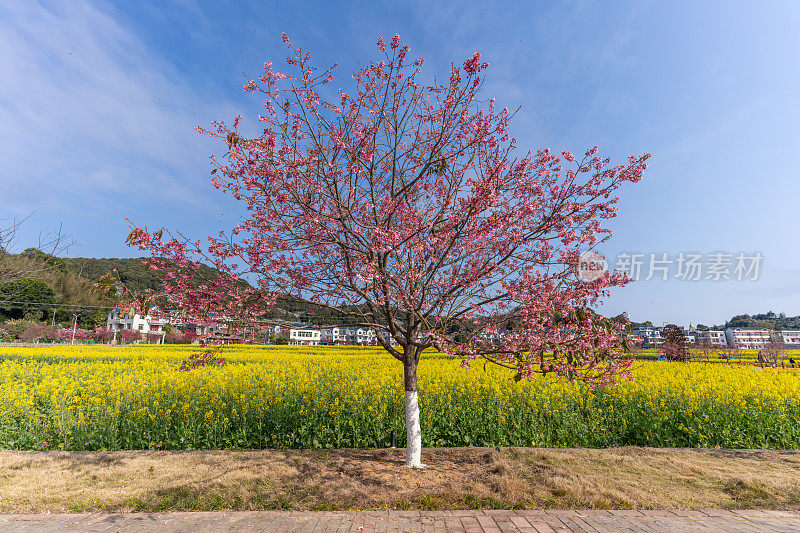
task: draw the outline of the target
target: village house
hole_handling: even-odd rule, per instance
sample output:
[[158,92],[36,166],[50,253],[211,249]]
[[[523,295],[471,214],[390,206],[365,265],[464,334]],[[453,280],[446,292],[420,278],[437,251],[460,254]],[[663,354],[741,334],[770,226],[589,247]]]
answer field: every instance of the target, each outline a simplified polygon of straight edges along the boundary
[[718,330],[699,330],[695,331],[696,343],[701,344],[706,343],[715,347],[723,347],[727,346],[727,342],[724,331]]
[[727,342],[730,347],[742,349],[764,349],[771,340],[771,336],[769,330],[762,328],[727,328],[725,331]]
[[321,333],[319,329],[311,328],[291,328],[289,331],[289,344],[296,345],[300,344],[305,345],[320,345]]
[[324,344],[338,344],[361,345],[373,345],[377,344],[375,331],[370,328],[360,328],[336,326],[321,329],[321,342]]
[[116,332],[123,330],[132,330],[140,332],[144,335],[153,334],[162,336],[162,340],[170,326],[186,331],[192,331],[199,336],[203,336],[222,332],[226,329],[224,325],[215,324],[201,325],[183,322],[179,317],[166,316],[162,317],[154,317],[149,314],[145,315],[124,313],[119,308],[115,308],[107,316],[106,328],[111,331]]

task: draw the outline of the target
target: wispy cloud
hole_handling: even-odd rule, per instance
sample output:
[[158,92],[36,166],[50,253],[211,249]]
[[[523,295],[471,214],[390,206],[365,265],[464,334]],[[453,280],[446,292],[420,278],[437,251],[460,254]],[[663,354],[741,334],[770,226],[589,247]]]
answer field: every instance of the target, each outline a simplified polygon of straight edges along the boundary
[[209,142],[192,130],[199,123],[205,124],[212,118],[228,118],[235,113],[229,104],[204,102],[199,92],[170,64],[160,58],[108,9],[83,1],[56,4],[10,0],[0,4],[0,125],[0,210],[23,213],[35,208],[73,214],[84,210],[117,211],[128,202],[143,202],[151,197],[199,207],[206,181]]

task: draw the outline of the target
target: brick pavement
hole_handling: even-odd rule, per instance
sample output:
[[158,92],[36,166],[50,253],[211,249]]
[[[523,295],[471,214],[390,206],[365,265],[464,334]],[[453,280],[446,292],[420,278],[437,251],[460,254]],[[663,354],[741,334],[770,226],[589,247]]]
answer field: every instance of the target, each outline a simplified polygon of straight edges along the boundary
[[793,532],[800,531],[800,512],[747,510],[739,511],[708,510],[702,511],[635,511],[629,510],[541,511],[478,510],[474,511],[364,511],[338,512],[253,511],[99,514],[0,515],[0,532],[28,533],[73,531],[80,532],[197,532],[249,531],[313,533],[330,531],[343,532],[416,532],[503,533],[508,532],[533,533],[578,532],[582,533],[661,532]]

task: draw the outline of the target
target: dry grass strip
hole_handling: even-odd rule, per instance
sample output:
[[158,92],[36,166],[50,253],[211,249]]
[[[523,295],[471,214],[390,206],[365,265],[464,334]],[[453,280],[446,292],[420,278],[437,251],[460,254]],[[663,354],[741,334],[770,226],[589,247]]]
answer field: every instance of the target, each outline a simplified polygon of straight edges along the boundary
[[243,509],[248,510],[271,509],[325,510],[364,509],[577,508],[685,509],[700,508],[743,508],[800,509],[800,452],[747,450],[743,451],[643,448],[628,447],[607,449],[467,448],[424,449],[423,461],[429,466],[425,471],[410,471],[402,467],[404,450],[275,450],[162,452],[152,451],[98,452],[0,452],[0,513]]

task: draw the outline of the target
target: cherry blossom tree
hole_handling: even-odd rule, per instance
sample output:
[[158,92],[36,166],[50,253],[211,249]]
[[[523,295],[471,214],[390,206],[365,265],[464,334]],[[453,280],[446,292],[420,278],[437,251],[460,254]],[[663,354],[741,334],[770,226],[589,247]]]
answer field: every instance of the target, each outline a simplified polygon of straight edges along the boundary
[[711,343],[708,339],[702,339],[697,341],[695,345],[693,350],[690,351],[696,353],[696,359],[704,361],[710,360],[711,356],[717,352],[717,347]]
[[663,343],[660,348],[661,351],[669,361],[688,362],[690,359],[690,353],[687,347],[684,333],[676,324],[667,324],[662,329]]
[[[152,268],[164,270],[165,294],[189,315],[203,317],[212,313],[245,323],[260,316],[281,295],[299,298],[348,316],[351,324],[375,330],[377,342],[403,365],[407,432],[406,467],[422,467],[417,372],[423,351],[432,348],[460,356],[465,367],[479,359],[509,368],[516,380],[550,373],[595,385],[609,385],[628,372],[630,361],[620,353],[622,323],[608,320],[596,312],[609,288],[628,283],[624,276],[595,272],[591,280],[578,277],[579,252],[598,246],[612,235],[605,223],[616,216],[619,186],[641,180],[648,156],[632,157],[614,166],[593,147],[579,157],[544,149],[533,152],[520,151],[509,131],[514,113],[480,96],[487,64],[477,52],[460,66],[452,66],[446,80],[422,80],[423,59],[410,59],[410,48],[396,36],[388,43],[378,39],[378,58],[354,72],[352,90],[333,89],[335,66],[317,70],[308,54],[285,37],[290,72],[284,74],[267,62],[261,75],[246,82],[244,90],[264,98],[258,136],[246,137],[240,130],[241,115],[198,131],[225,143],[224,156],[212,156],[212,185],[241,201],[248,213],[236,227],[210,238],[205,246],[185,235],[134,227],[128,241],[166,260],[153,260]],[[221,273],[215,279],[197,279],[201,262],[212,263]],[[240,283],[246,276],[255,286]]]
[[771,339],[764,347],[762,351],[767,362],[776,363],[786,354],[787,350],[785,344],[774,339]]
[[122,329],[118,333],[119,337],[123,344],[128,344],[136,342],[141,340],[142,336],[141,332],[137,330]]
[[114,337],[114,331],[104,327],[96,327],[93,333],[93,340],[100,342],[106,343],[110,343]]

